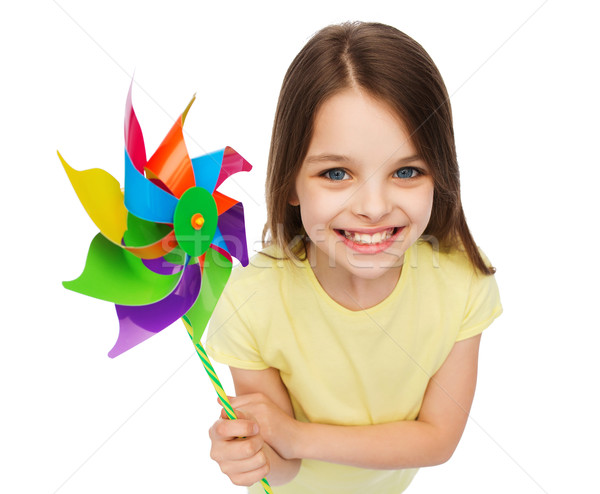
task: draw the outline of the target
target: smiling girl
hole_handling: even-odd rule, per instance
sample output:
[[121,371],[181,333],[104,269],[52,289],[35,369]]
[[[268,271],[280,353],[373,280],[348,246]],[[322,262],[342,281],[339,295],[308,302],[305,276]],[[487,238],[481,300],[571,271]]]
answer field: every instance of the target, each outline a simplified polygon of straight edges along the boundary
[[[408,486],[419,467],[443,463],[451,457],[462,435],[474,395],[481,333],[502,311],[493,269],[476,245],[468,229],[462,208],[449,98],[438,70],[420,45],[398,30],[381,24],[351,23],[327,27],[316,34],[296,57],[285,76],[275,119],[267,177],[267,246],[246,269],[236,269],[215,312],[207,339],[207,349],[213,358],[230,366],[237,395],[232,402],[241,419],[229,422],[224,415],[211,427],[212,457],[235,484],[251,486],[265,475],[278,493],[400,493]],[[249,492],[262,492],[257,484]]]

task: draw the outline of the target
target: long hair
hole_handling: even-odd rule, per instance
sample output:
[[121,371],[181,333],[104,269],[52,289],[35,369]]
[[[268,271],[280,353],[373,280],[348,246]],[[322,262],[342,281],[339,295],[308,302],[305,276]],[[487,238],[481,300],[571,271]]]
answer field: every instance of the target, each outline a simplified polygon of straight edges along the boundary
[[450,100],[442,78],[435,64],[421,45],[399,30],[383,24],[355,22],[329,26],[316,33],[294,59],[285,76],[279,98],[274,122],[266,180],[267,220],[263,234],[263,244],[276,244],[288,258],[297,258],[306,253],[305,238],[299,208],[289,204],[297,175],[304,160],[312,137],[315,115],[322,104],[335,93],[350,87],[358,87],[390,106],[404,122],[417,152],[429,166],[434,183],[434,194],[431,218],[422,236],[424,240],[433,239],[442,252],[457,249],[464,250],[474,267],[485,274],[494,274],[495,268],[486,265],[468,228],[461,203],[459,171],[456,153]]

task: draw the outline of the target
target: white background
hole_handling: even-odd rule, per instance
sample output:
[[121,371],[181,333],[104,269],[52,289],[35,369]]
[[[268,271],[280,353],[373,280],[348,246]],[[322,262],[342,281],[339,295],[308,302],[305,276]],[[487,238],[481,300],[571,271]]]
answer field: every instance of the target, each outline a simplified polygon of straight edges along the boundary
[[[423,2],[303,2],[284,7],[284,2],[116,1],[88,2],[40,0],[5,3],[0,9],[1,241],[3,289],[0,349],[0,491],[8,493],[158,493],[245,492],[231,485],[209,458],[207,431],[220,412],[214,393],[180,322],[114,361],[105,356],[117,337],[118,326],[112,305],[63,290],[60,282],[79,276],[95,227],[80,205],[56,155],[57,148],[75,169],[103,168],[122,181],[124,103],[135,70],[134,103],[150,155],[195,92],[198,96],[186,122],[188,148],[192,157],[230,144],[255,165],[252,174],[238,174],[225,191],[245,204],[250,245],[256,246],[265,216],[263,185],[273,115],[281,81],[292,58],[318,28],[345,20],[373,20],[391,24],[417,39],[434,58],[444,77],[452,100],[466,214],[475,239],[495,264],[505,312],[483,335],[478,389],[470,420],[460,446],[449,464],[420,471],[409,493],[555,493],[590,492],[597,488],[598,429],[598,277],[598,232],[599,134],[598,7],[595,1]],[[219,367],[225,386],[232,392],[227,370]]]

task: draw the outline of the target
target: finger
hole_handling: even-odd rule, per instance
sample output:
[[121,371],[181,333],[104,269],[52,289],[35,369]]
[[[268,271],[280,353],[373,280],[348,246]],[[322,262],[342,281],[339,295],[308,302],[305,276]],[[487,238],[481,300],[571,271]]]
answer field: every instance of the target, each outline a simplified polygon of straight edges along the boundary
[[234,484],[242,486],[249,486],[258,482],[263,478],[267,476],[270,471],[270,466],[267,458],[263,451],[260,451],[251,458],[242,461],[222,462],[220,465],[222,472],[229,476],[229,477]]
[[267,458],[263,450],[261,449],[255,453],[252,457],[239,460],[227,461],[222,462],[221,470],[225,473],[239,473],[237,474],[250,473],[261,468],[268,463]]
[[[219,405],[224,406],[224,404],[220,396],[218,398],[217,396],[217,400],[219,404]],[[234,397],[227,395],[227,398],[230,404],[232,403],[230,402],[236,398],[237,397]]]
[[[253,457],[262,450],[265,444],[261,436],[254,436],[250,438],[237,439],[230,441],[219,442],[213,443],[210,453],[210,457],[221,465],[224,463],[235,462],[242,462]],[[237,471],[247,471],[242,469]]]
[[[264,441],[262,437],[258,436],[254,436],[249,438],[238,438],[232,441],[227,444],[228,447],[227,460],[238,461],[244,461],[254,457],[264,448]],[[245,469],[240,471],[246,471]]]
[[264,466],[254,471],[245,473],[232,475],[228,475],[232,483],[238,486],[244,486],[248,487],[253,485],[257,483],[262,479],[266,477],[270,473],[270,469],[269,465],[264,465]]
[[[257,423],[257,421],[254,416],[246,412],[244,412],[236,408],[234,411],[235,418],[233,420],[244,419],[242,420],[247,420],[252,422]],[[228,413],[225,409],[221,409],[220,415],[221,419],[228,420],[232,420],[232,419],[228,414]],[[258,433],[258,429],[257,431],[256,433]]]
[[217,399],[217,401],[223,410],[222,415],[224,410],[226,417],[230,418],[225,409],[233,410],[235,418],[249,418],[244,414],[240,412],[241,411],[233,406],[247,405],[253,402],[247,398],[254,395],[247,395],[243,397],[228,397],[230,406],[225,406],[223,402],[219,396]]
[[233,420],[223,419],[218,419],[209,430],[209,437],[214,440],[232,440],[241,437],[251,437],[259,433],[259,428],[256,422],[244,419]]
[[255,418],[251,413],[246,410],[242,410],[238,408],[235,408],[234,411],[237,420],[238,419],[245,420],[253,422],[257,422]]

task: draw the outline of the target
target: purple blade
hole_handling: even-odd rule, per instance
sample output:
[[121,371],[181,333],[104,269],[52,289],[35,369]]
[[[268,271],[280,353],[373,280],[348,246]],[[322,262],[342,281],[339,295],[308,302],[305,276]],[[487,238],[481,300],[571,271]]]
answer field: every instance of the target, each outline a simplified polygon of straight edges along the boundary
[[231,255],[239,260],[244,267],[249,263],[247,248],[246,235],[244,223],[244,212],[242,203],[239,202],[233,206],[218,217],[218,228],[224,241],[228,251]]
[[193,264],[186,267],[179,283],[173,292],[163,299],[155,303],[143,306],[133,306],[115,305],[120,326],[118,339],[114,346],[107,355],[113,358],[130,349],[167,327],[180,318],[192,307],[199,295],[201,282],[201,273],[199,264]]
[[164,257],[153,259],[142,259],[143,264],[150,270],[155,273],[163,275],[168,275],[176,273],[180,271],[184,266],[180,264],[174,264],[169,262],[164,259]]

